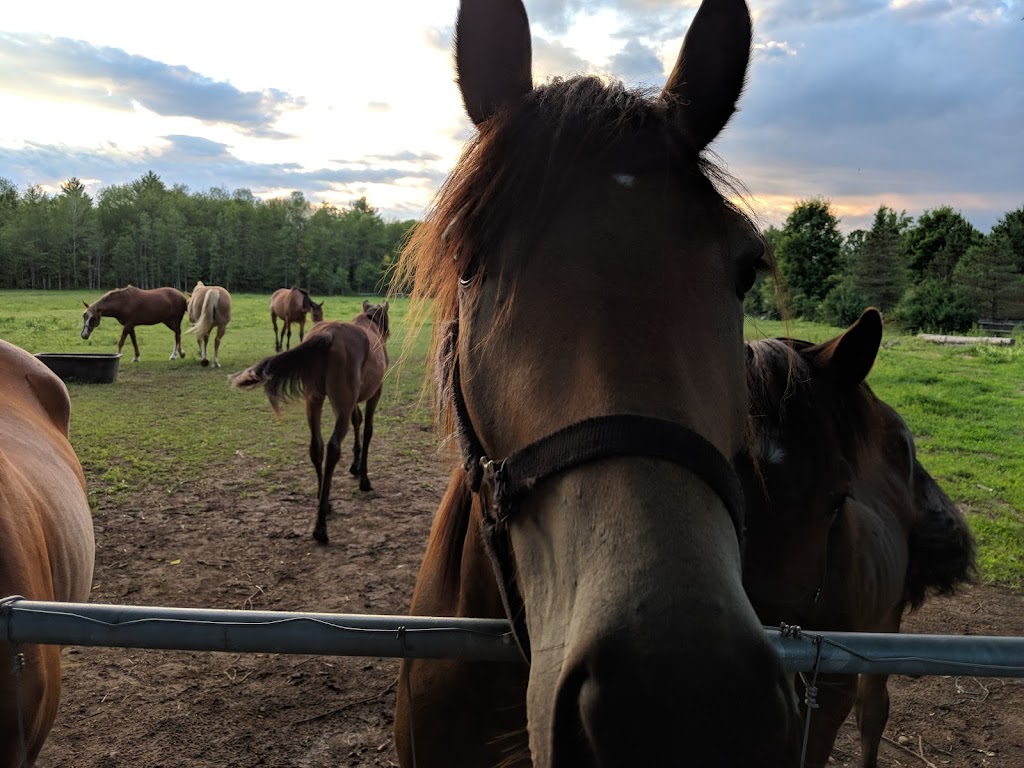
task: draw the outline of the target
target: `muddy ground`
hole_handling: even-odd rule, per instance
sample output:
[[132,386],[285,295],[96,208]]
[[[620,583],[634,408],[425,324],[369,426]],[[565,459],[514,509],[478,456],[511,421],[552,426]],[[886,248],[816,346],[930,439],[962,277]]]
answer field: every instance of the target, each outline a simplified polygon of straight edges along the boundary
[[[249,457],[236,455],[232,463],[185,490],[101,496],[95,519],[98,545],[93,602],[128,604],[386,614],[406,612],[433,513],[447,479],[442,458],[407,450],[410,442],[423,443],[422,426],[396,424],[375,434],[370,469],[375,491],[361,495],[349,474],[335,476],[335,513],[329,524],[331,546],[320,547],[312,541],[313,469],[268,486]],[[122,768],[265,766],[396,766],[391,730],[397,660],[84,648],[65,649],[65,685],[59,718],[39,761],[43,768],[82,766]],[[1013,680],[967,678],[892,679],[892,711],[879,763],[884,766],[1024,766],[1024,686]],[[1024,605],[1018,592],[977,585],[952,599],[935,599],[905,622],[908,632],[1024,635]],[[858,766],[854,725],[845,724],[833,759],[836,766]]]

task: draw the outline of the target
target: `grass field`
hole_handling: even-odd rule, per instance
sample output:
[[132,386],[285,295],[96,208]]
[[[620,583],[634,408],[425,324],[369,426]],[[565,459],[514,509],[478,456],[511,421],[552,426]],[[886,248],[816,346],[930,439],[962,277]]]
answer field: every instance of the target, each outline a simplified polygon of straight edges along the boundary
[[[237,392],[228,387],[227,376],[274,352],[267,295],[234,295],[234,315],[222,345],[220,370],[200,368],[193,336],[184,335],[185,361],[168,361],[174,339],[164,326],[138,328],[141,362],[133,364],[129,341],[114,386],[69,384],[73,404],[72,441],[86,471],[92,495],[109,494],[154,483],[169,493],[207,472],[217,472],[239,451],[266,467],[291,466],[307,469],[307,432],[301,404],[290,405],[281,420],[274,420],[263,394]],[[919,456],[951,497],[963,506],[979,539],[983,579],[1020,587],[1024,582],[1024,353],[1019,346],[962,348],[944,347],[888,333],[869,381],[877,393],[901,413],[917,437]],[[0,292],[0,337],[33,352],[114,351],[121,330],[118,322],[106,318],[88,341],[80,339],[82,303],[99,297],[85,292],[6,292]],[[431,402],[421,399],[429,326],[406,344],[406,300],[391,302],[392,338],[389,344],[392,360],[403,359],[391,370],[378,413],[378,434],[386,434],[388,422],[412,418],[427,428],[431,418]],[[818,341],[832,337],[839,329],[801,322],[790,323],[748,322],[747,338],[787,335]],[[361,309],[361,297],[326,298],[326,318],[349,320]],[[410,453],[432,451],[430,438],[406,448]],[[265,488],[275,483],[274,469],[263,469]]]

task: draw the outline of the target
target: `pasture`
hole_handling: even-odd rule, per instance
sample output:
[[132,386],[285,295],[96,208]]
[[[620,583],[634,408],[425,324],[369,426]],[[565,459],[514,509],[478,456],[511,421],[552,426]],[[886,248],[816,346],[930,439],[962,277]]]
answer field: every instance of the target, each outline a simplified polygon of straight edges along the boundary
[[[174,335],[164,326],[138,328],[141,362],[126,354],[114,385],[69,385],[72,402],[71,439],[86,472],[98,543],[93,601],[158,605],[374,613],[405,613],[434,510],[445,487],[448,463],[431,429],[431,399],[420,397],[429,328],[407,339],[407,301],[392,301],[391,370],[385,384],[368,463],[375,490],[363,495],[346,471],[335,475],[331,546],[321,548],[311,539],[316,492],[302,402],[286,405],[282,420],[275,420],[263,394],[232,391],[226,378],[274,351],[268,296],[240,294],[221,348],[221,369],[200,368],[194,335],[183,335],[184,360],[169,361]],[[40,759],[40,766],[111,766],[394,765],[391,728],[397,662],[389,660],[72,648],[65,650],[65,687],[58,721]],[[1014,589],[1024,581],[1024,434],[1024,354],[1019,349],[945,348],[889,334],[869,382],[877,393],[900,411],[916,435],[922,462],[968,514],[979,541],[983,579],[994,584],[971,588],[955,600],[935,600],[906,622],[907,631],[1020,635],[1024,630]],[[881,765],[1008,766],[1024,764],[1022,689],[1010,681],[894,678],[892,711]],[[87,342],[80,339],[82,304],[100,294],[0,292],[0,337],[33,352],[113,352],[121,325],[107,317]],[[363,298],[314,296],[329,319],[349,320],[358,312]],[[793,323],[788,334],[814,340],[830,338],[837,329]],[[852,727],[846,726],[836,756],[836,765],[850,764],[856,754]],[[748,336],[783,335],[782,324],[748,324]]]

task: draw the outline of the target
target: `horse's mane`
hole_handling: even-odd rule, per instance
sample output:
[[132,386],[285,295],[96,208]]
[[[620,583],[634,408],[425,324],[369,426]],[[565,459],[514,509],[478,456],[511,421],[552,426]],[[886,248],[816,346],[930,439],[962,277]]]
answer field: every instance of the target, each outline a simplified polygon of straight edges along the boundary
[[[413,303],[409,315],[412,341],[429,305],[433,315],[431,353],[435,360],[451,322],[457,319],[460,279],[482,268],[512,219],[527,223],[520,230],[538,236],[565,188],[585,169],[600,163],[621,162],[624,172],[665,168],[728,208],[738,209],[724,197],[720,188],[734,194],[740,187],[705,154],[694,151],[669,116],[669,104],[649,89],[628,89],[619,81],[606,82],[592,75],[553,80],[523,96],[518,102],[481,124],[402,252],[393,272],[392,292],[412,284]],[[450,399],[442,396],[438,423],[446,437],[453,428]],[[439,381],[443,392],[451,381]],[[519,250],[529,254],[528,242]],[[640,136],[656,139],[639,143]]]

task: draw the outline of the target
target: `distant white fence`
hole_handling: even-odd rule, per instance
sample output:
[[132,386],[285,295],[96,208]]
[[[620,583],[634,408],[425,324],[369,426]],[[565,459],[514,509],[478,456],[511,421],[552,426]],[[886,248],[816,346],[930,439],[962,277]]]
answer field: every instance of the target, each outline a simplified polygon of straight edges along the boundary
[[[202,609],[43,602],[12,597],[0,600],[0,635],[11,642],[176,650],[413,658],[456,658],[500,662],[518,662],[521,658],[506,620]],[[1024,638],[1010,637],[820,632],[764,628],[787,671],[833,673],[875,673],[913,675],[960,675],[998,677],[1024,677]]]

